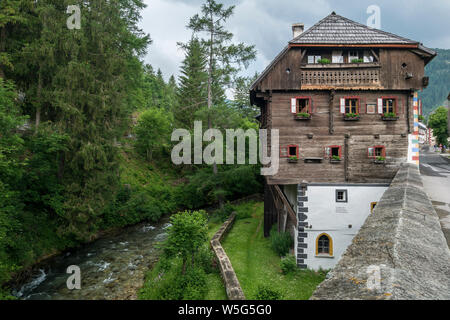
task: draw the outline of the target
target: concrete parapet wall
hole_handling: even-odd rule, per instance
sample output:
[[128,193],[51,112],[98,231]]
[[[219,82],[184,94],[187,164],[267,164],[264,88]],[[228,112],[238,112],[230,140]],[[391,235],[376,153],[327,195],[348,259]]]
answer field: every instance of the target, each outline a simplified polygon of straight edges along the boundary
[[438,217],[427,195],[423,190],[422,180],[417,164],[403,164],[399,170],[390,187],[385,193],[373,212],[368,218],[336,266],[328,275],[326,280],[318,286],[311,299],[316,300],[351,299],[388,299],[397,300],[450,299],[450,252],[443,234]]
[[225,286],[228,298],[231,300],[245,300],[245,296],[232,266],[231,262],[225,252],[221,244],[221,242],[226,233],[230,230],[234,222],[236,215],[234,211],[213,237],[211,241],[210,240],[211,247],[215,254],[218,259],[220,270]]

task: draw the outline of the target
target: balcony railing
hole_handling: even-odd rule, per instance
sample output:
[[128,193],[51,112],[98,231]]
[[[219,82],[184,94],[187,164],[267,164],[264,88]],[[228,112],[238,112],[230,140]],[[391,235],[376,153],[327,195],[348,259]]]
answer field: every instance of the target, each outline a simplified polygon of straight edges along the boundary
[[301,87],[308,86],[321,87],[319,86],[334,87],[365,86],[373,87],[371,86],[380,86],[380,68],[378,64],[370,63],[372,64],[341,64],[319,65],[306,65],[301,67]]

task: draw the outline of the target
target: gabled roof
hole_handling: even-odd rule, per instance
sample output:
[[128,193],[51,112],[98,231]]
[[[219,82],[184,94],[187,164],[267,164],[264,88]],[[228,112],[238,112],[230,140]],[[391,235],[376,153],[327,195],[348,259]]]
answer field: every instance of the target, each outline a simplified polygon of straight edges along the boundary
[[389,46],[409,47],[417,54],[423,57],[426,64],[434,58],[437,54],[435,51],[424,46],[420,43],[391,33],[369,27],[341,16],[332,11],[332,13],[292,40],[289,43],[277,56],[252,84],[250,90],[254,90],[256,86],[272,69],[275,65],[288,51],[290,47],[297,46],[309,46],[318,45],[329,46],[364,45],[376,47]]
[[341,16],[334,12],[329,15],[314,25],[309,29],[297,37],[290,41],[290,44],[411,44],[418,45],[418,42],[380,30],[368,27],[364,25]]

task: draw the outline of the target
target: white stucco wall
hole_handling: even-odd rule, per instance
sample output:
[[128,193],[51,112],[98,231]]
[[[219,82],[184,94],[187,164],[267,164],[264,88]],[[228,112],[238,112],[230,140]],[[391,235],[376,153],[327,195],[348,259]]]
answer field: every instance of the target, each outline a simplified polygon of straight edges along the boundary
[[[378,202],[387,188],[387,185],[364,185],[320,186],[308,185],[307,194],[308,200],[304,206],[308,208],[307,221],[309,225],[305,230],[307,237],[304,241],[309,245],[306,250],[307,256],[305,262],[308,268],[316,270],[320,268],[325,269],[331,269],[336,264],[359,230],[365,221],[370,212],[372,202]],[[325,233],[331,236],[333,245],[333,257],[316,256],[316,239],[321,233]],[[336,190],[347,190],[348,202],[336,202]]]

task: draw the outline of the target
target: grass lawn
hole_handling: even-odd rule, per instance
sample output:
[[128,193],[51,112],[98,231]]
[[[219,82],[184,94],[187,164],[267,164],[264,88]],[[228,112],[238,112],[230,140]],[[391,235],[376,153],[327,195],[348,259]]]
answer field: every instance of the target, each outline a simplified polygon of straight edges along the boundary
[[281,259],[271,248],[270,239],[264,238],[263,229],[263,203],[259,202],[249,202],[237,206],[238,217],[233,227],[223,242],[223,246],[230,259],[242,288],[247,299],[255,299],[259,285],[266,285],[281,292],[283,300],[305,300],[309,298],[317,286],[325,279],[325,272],[316,272],[308,270],[299,270],[292,274],[284,275],[281,272],[280,263]]

